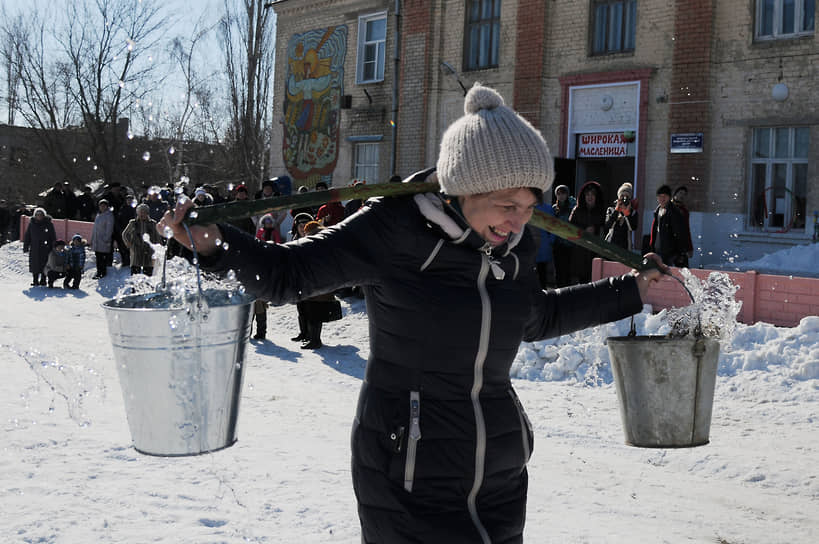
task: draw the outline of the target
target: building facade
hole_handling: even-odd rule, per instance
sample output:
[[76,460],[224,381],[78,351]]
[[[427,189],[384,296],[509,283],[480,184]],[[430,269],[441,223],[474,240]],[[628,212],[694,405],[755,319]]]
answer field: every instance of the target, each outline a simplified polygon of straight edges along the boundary
[[819,46],[815,37],[815,0],[579,0],[428,0],[383,1],[345,0],[283,0],[274,3],[277,25],[272,175],[289,174],[297,185],[312,186],[319,178],[339,187],[359,178],[378,183],[434,165],[443,130],[462,114],[464,92],[476,81],[496,88],[509,104],[542,131],[556,159],[557,182],[569,185],[574,194],[586,180],[597,180],[611,202],[623,181],[633,182],[642,218],[635,245],[650,231],[656,189],[664,184],[687,187],[694,252],[692,266],[756,259],[766,253],[813,240],[819,207],[819,185],[816,159],[819,148],[819,112],[813,90],[819,81]]

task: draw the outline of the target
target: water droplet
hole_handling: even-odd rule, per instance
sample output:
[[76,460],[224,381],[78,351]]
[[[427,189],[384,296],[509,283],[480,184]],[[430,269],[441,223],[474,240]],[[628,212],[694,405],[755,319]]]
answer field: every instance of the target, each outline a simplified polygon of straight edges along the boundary
[[134,137],[134,135],[132,131],[130,130],[128,130],[126,134],[127,138],[130,140],[132,140]]
[[203,235],[203,236],[205,239],[209,238],[209,233],[205,232]]
[[177,329],[179,325],[179,319],[177,315],[178,314],[173,314],[169,319],[168,323],[169,323],[170,328],[173,330]]
[[149,232],[148,234],[147,232],[143,234],[142,238],[144,242],[149,243],[151,242]]
[[186,195],[182,194],[178,197],[177,202],[177,204],[182,205],[186,203],[189,199]]
[[169,226],[165,226],[164,231],[163,230],[164,237],[169,239],[173,237],[173,231]]
[[192,219],[196,219],[194,218],[198,217],[198,212],[194,211],[192,211],[190,212],[190,216]]
[[149,151],[145,151],[142,156],[142,159],[145,161],[149,161],[151,157],[151,155]]
[[121,80],[119,80],[118,84],[120,88],[124,88],[125,86],[125,82]]
[[219,239],[217,238],[214,243],[215,243],[216,247],[221,246],[222,242],[221,239]]
[[171,146],[168,151],[169,154],[173,155],[175,152],[175,147],[173,146]]
[[223,243],[222,246],[224,250],[228,250],[229,248],[229,244],[227,243]]
[[229,281],[235,281],[236,279],[236,275],[235,271],[231,269],[232,270],[229,270],[226,276]]

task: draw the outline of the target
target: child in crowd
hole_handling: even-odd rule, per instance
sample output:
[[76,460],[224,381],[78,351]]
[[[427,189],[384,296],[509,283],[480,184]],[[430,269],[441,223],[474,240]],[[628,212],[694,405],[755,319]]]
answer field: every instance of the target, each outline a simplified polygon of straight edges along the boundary
[[[54,248],[50,251],[44,271],[46,275],[49,288],[53,288],[55,279],[66,277],[67,261],[66,244],[62,239],[55,242]],[[67,279],[64,283],[64,288],[67,288]]]
[[69,283],[71,283],[70,288],[75,290],[79,289],[80,282],[83,274],[86,256],[86,243],[80,234],[75,234],[72,238],[71,244],[68,248],[66,262],[67,266],[66,277],[64,283],[64,288],[69,288]]

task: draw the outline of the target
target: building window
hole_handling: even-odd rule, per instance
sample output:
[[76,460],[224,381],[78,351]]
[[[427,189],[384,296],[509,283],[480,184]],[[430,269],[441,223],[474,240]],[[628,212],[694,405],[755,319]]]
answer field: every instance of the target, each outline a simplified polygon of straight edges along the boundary
[[800,35],[812,34],[814,30],[815,8],[815,0],[756,0],[756,37],[762,39],[772,39],[792,37]]
[[757,230],[786,232],[792,230],[804,231],[806,226],[806,201],[809,143],[809,127],[790,128],[778,127],[776,128],[756,128],[753,132],[751,171],[750,227]]
[[465,35],[466,42],[465,47],[465,60],[464,65],[466,70],[476,70],[497,67],[500,36],[500,24],[501,0],[473,0],[467,2],[467,19]]
[[606,0],[593,0],[592,5],[592,54],[597,55],[633,51],[635,47],[636,19],[636,0],[622,0],[618,1]]
[[358,84],[384,81],[384,77],[387,19],[386,12],[359,17],[358,30],[358,49],[357,80]]
[[380,183],[379,174],[379,143],[359,143],[355,145],[355,155],[354,178],[372,183]]

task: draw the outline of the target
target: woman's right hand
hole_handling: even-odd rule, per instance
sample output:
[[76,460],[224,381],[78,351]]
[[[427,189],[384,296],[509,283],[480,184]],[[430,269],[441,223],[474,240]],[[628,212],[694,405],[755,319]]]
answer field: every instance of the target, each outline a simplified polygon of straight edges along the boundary
[[[166,228],[170,229],[173,238],[187,248],[192,250],[191,239],[185,229],[183,221],[189,209],[196,207],[191,199],[180,199],[175,208],[166,212],[157,225],[157,230],[162,237],[166,236]],[[205,256],[214,254],[219,246],[217,242],[222,236],[219,228],[214,224],[189,226],[190,233],[198,253]]]

